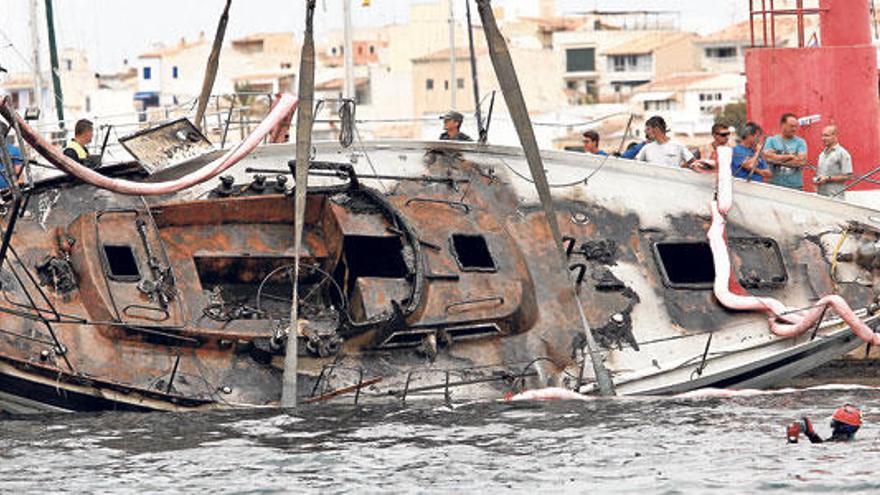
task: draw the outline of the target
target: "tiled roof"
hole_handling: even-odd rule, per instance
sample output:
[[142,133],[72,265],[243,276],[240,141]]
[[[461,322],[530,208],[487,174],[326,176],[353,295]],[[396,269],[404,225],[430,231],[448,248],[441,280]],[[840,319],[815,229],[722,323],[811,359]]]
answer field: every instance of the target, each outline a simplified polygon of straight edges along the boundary
[[[417,57],[412,60],[414,63],[438,61],[448,61],[450,57],[450,49],[446,48],[429,54]],[[455,55],[457,59],[468,59],[470,56],[470,52],[468,48],[456,48]],[[487,53],[484,49],[477,48],[476,51],[477,56]]]
[[[740,42],[751,42],[751,30],[749,21],[744,21],[726,27],[723,29],[705,36],[699,39],[699,43]],[[778,45],[784,40],[795,37],[797,33],[797,18],[789,16],[776,17],[774,25]],[[818,27],[818,20],[816,16],[804,16],[805,38],[809,37]],[[754,24],[756,43],[762,43],[764,25],[761,17],[756,17]],[[768,21],[768,38],[770,35],[770,25]]]
[[740,74],[730,73],[720,73],[701,72],[697,73],[685,73],[675,74],[655,81],[645,85],[639,86],[637,93],[646,92],[691,90],[698,89],[720,89],[742,84],[744,89],[745,81],[745,77]]
[[[344,79],[340,78],[336,78],[320,83],[315,86],[315,90],[319,91],[342,90],[344,83]],[[360,87],[364,86],[369,80],[367,77],[359,77],[355,79],[355,86]]]
[[648,54],[652,53],[657,49],[667,45],[685,40],[697,36],[692,33],[682,32],[657,32],[653,33],[649,33],[644,36],[639,37],[601,52],[606,55],[629,55]]

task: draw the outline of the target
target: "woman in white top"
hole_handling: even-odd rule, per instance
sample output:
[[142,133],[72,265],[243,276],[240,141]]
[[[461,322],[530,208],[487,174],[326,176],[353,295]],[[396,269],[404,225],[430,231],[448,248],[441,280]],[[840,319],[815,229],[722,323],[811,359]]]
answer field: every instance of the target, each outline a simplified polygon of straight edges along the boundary
[[653,116],[645,124],[645,131],[650,140],[641,150],[635,160],[677,167],[691,168],[695,160],[693,153],[685,146],[670,139],[667,135],[668,131],[664,118],[657,116]]

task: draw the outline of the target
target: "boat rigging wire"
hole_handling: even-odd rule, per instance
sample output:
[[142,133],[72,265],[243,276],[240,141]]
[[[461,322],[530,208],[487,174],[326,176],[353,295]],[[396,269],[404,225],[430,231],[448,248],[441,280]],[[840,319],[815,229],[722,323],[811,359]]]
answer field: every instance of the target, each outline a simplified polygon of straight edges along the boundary
[[[549,188],[565,188],[583,184],[586,187],[591,179],[601,171],[604,167],[611,155],[604,155],[604,156],[598,167],[582,179],[566,183],[554,184],[549,184]],[[497,159],[513,173],[520,178],[528,182],[533,184],[535,183],[533,179],[522,174],[510,165],[502,158]],[[621,139],[619,150],[622,150],[624,144],[629,133],[631,124],[635,115],[630,114],[630,118],[625,131]]]
[[[379,175],[372,161],[369,153],[363,141],[358,126],[354,125],[354,130],[360,147],[362,152],[366,158],[371,170],[375,177]],[[384,193],[387,195],[388,191],[383,181],[379,180],[378,182]]]

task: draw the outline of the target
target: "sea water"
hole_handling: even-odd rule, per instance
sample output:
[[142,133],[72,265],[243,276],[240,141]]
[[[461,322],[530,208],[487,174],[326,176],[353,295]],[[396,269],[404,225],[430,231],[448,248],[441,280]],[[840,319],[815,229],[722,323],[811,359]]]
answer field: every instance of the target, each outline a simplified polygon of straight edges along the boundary
[[[812,390],[729,394],[702,393],[676,398],[623,398],[568,402],[492,402],[455,405],[411,404],[405,406],[307,406],[296,411],[260,410],[178,414],[154,413],[58,414],[0,419],[0,493],[40,492],[241,493],[400,493],[423,492],[452,493],[635,493],[880,492],[880,393],[876,389],[827,387]],[[865,423],[855,442],[844,444],[786,444],[785,426],[802,415],[809,415],[821,436],[829,435],[828,421],[835,408],[849,401],[863,409]]]

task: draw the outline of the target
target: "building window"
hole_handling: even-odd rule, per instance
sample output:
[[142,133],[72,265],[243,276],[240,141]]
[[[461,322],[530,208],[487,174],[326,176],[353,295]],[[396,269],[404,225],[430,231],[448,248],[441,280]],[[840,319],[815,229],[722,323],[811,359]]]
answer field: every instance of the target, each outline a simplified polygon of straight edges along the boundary
[[595,65],[595,48],[579,48],[577,49],[570,49],[566,50],[566,68],[567,72],[591,72],[596,70]]
[[449,82],[450,81],[446,80],[444,82],[444,90],[449,90]]
[[291,63],[281,63],[281,69],[291,69],[292,67]]
[[151,78],[151,67],[144,67],[143,70],[143,79],[146,80],[150,80]]
[[608,69],[612,72],[651,72],[652,57],[649,53],[648,55],[613,55],[608,57]]
[[375,53],[375,47],[372,45],[370,45],[369,48],[369,52],[371,55]]
[[737,47],[715,47],[711,48],[705,48],[705,54],[707,58],[724,60],[735,59],[737,56]]
[[674,110],[674,100],[654,100],[652,101],[645,101],[643,106],[646,111],[655,111]]
[[86,96],[85,99],[85,111],[88,113],[92,112],[91,111],[91,100],[89,96]]
[[172,67],[172,76],[174,79],[178,79],[179,71],[177,66],[173,66],[175,67]]
[[331,54],[335,56],[337,53],[337,49],[336,47],[332,47],[331,50]]
[[458,78],[457,81],[457,88],[460,89],[464,89],[465,87],[465,82],[463,78]]
[[73,65],[72,60],[70,59],[65,59],[64,62],[65,66],[67,71],[72,71]]
[[432,79],[427,79],[426,82],[426,89],[429,90],[429,91],[434,89],[434,80]]
[[356,87],[355,94],[355,100],[358,105],[371,105],[371,87],[369,81],[363,84]]

